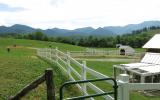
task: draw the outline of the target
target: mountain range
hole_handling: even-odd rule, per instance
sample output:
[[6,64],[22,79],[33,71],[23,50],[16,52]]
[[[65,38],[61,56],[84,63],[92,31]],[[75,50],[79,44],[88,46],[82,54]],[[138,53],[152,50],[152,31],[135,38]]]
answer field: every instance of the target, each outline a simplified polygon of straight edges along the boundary
[[58,28],[46,29],[47,30],[40,29],[36,29],[29,26],[17,24],[14,25],[9,27],[4,26],[0,26],[0,34],[10,33],[14,33],[27,34],[38,31],[40,31],[44,33],[49,36],[72,36],[76,35],[83,36],[91,36],[89,35],[98,36],[111,36],[124,34],[129,33],[133,32],[131,31],[142,29],[146,27],[156,26],[160,26],[160,21],[147,21],[137,24],[131,24],[124,26],[114,26],[100,27],[96,29],[95,29],[91,27],[78,28],[73,30],[63,29]]

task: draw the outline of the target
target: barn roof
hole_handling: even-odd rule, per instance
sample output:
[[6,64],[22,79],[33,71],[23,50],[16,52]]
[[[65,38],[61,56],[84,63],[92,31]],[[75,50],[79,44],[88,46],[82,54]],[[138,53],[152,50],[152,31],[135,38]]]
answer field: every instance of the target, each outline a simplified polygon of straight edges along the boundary
[[118,48],[120,49],[130,50],[134,51],[135,50],[131,47],[127,45],[123,45]]
[[160,41],[160,34],[157,34],[153,36],[143,47],[144,48],[149,48],[156,49],[160,49],[160,43],[159,45]]
[[130,48],[132,47],[125,45],[123,45],[118,48]]

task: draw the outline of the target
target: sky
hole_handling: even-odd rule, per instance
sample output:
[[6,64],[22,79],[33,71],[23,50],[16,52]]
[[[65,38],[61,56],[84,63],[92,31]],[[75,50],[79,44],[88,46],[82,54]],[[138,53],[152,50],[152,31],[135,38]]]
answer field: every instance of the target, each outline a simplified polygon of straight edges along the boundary
[[72,29],[84,27],[91,27],[95,28],[107,26],[123,26],[129,24],[135,24],[140,23],[144,21],[155,20],[160,20],[160,12],[159,14],[160,6],[160,0],[0,0],[0,25],[10,26],[16,24],[21,24],[30,26],[36,28],[40,28],[45,29],[57,27],[57,28]]

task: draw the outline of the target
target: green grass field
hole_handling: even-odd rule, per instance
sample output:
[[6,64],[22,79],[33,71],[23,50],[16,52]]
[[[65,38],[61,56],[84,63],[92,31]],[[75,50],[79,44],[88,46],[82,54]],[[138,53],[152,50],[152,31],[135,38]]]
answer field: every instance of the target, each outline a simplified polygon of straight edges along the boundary
[[[66,44],[50,42],[39,41],[29,40],[14,39],[10,38],[0,38],[0,100],[5,100],[10,96],[15,94],[16,93],[23,87],[35,79],[44,72],[45,69],[50,67],[53,68],[54,72],[56,89],[56,96],[58,97],[59,88],[62,83],[67,80],[66,77],[63,76],[61,72],[57,66],[49,64],[50,63],[45,62],[37,57],[35,48],[47,48],[50,46],[53,48],[57,47],[61,50],[65,52],[68,50],[75,51],[85,50],[85,48]],[[92,61],[87,61],[87,66],[109,76],[112,76],[112,65],[116,64],[125,63],[127,62],[110,62],[104,61],[106,62]],[[44,83],[31,92],[26,96],[22,99],[25,100],[45,100],[46,98],[46,90],[45,92],[46,87]],[[146,97],[136,92],[131,92],[130,96],[131,100],[160,100],[160,98]],[[11,48],[11,52],[9,54],[6,50],[7,46]],[[76,91],[77,90],[73,89],[72,88],[73,92],[67,94],[73,95]],[[142,49],[138,49],[138,51],[143,51]],[[103,89],[105,85],[101,85]],[[18,45],[14,48],[13,45]]]
[[[4,38],[0,38],[0,100],[5,100],[10,96],[15,94],[16,93],[23,87],[35,79],[40,75],[43,74],[45,69],[49,67],[55,68],[54,69],[54,71],[56,83],[55,83],[57,87],[56,89],[58,92],[60,84],[62,84],[66,79],[62,77],[62,76],[59,72],[58,68],[56,68],[43,61],[36,56],[36,50],[33,48],[41,48],[48,47],[50,44],[54,49],[54,47],[58,47],[61,50],[66,51],[65,47],[66,48],[68,48],[67,50],[73,49],[74,50],[83,50],[83,48],[81,47],[58,43],[44,42],[40,41],[28,40],[12,39]],[[43,84],[38,87],[38,88],[34,90],[25,97],[27,99],[26,100],[30,99],[31,100],[45,100],[46,98],[45,84]],[[8,47],[12,48],[10,49],[12,50],[8,53],[6,49]],[[15,47],[13,47],[13,45],[18,45]]]
[[[19,90],[27,84],[34,80],[37,77],[43,73],[45,69],[49,67],[50,66],[46,63],[42,61],[35,56],[35,50],[29,49],[22,47],[16,48],[12,48],[10,53],[6,52],[5,48],[4,47],[0,47],[0,72],[1,70],[0,75],[0,98],[1,100],[5,100],[10,96],[15,94]],[[37,92],[36,94],[32,92],[29,96],[25,97],[27,98],[34,99],[33,97],[38,98],[36,99],[42,98],[46,99],[44,95],[46,94],[44,90],[44,86],[43,85],[41,86],[35,90],[33,90]]]
[[39,41],[33,40],[18,39],[6,38],[0,38],[0,47],[3,47],[4,48],[8,46],[12,46],[16,44],[18,46],[26,47],[35,48],[49,48],[51,45],[51,48],[55,48],[58,47],[58,49],[63,51],[66,52],[67,50],[78,51],[85,50],[85,48],[79,46],[75,46],[67,44],[52,42]]

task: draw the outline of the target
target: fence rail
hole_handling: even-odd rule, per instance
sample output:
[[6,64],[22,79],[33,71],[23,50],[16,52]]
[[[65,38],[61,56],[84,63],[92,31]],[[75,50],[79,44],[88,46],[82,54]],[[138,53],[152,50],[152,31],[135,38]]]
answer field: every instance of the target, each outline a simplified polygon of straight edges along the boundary
[[[75,77],[75,75],[77,79],[78,77],[78,80],[86,80],[87,78],[86,73],[90,73],[93,76],[99,78],[109,78],[109,77],[91,69],[86,66],[86,62],[84,61],[81,63],[77,61],[73,58],[71,57],[69,52],[66,53],[66,54],[60,51],[56,48],[57,49],[39,49],[38,51],[38,55],[43,58],[54,61],[65,73],[69,78],[70,80],[75,81],[76,81]],[[87,89],[87,85],[91,89],[97,93],[105,93],[104,91],[95,85],[91,83],[89,83],[81,85],[77,84],[77,87],[82,91],[84,95],[88,95]],[[110,100],[114,100],[114,98],[112,96],[108,95],[102,97],[106,98],[104,99]],[[76,66],[77,68],[81,69],[81,72],[78,72],[71,64],[77,65]],[[114,84],[113,81],[108,80],[104,81],[110,84]],[[74,76],[72,74],[73,72]],[[55,52],[50,52],[53,51]],[[93,98],[91,99],[93,100]]]
[[36,88],[37,86],[38,88],[38,84],[39,85],[45,81],[46,81],[47,91],[47,100],[55,100],[55,93],[54,89],[55,91],[53,80],[53,74],[52,69],[49,68],[45,70],[45,74],[42,75],[35,80],[29,84],[27,85],[14,96],[12,96],[8,99],[11,100],[19,100],[28,93],[32,90]]
[[[69,78],[70,80],[75,81],[78,77],[79,80],[86,80],[87,78],[86,73],[88,73],[97,78],[109,78],[109,77],[92,69],[87,67],[86,62],[84,61],[81,63],[77,61],[73,58],[71,57],[69,52],[65,53],[62,52],[56,48],[57,49],[38,49],[37,53],[39,54],[37,55],[43,58],[51,61],[57,64],[64,72]],[[147,83],[127,83],[126,80],[124,82],[122,78],[121,80],[117,80],[118,84],[118,100],[129,100],[129,92],[133,90],[140,90],[155,89],[155,88],[160,90],[160,83],[151,83],[153,84]],[[105,93],[104,91],[95,85],[91,83],[81,85],[77,84],[77,87],[82,91],[84,95],[88,95],[87,88],[87,86],[95,92],[98,93]],[[107,96],[103,96],[104,99],[110,100],[114,100],[114,98],[112,96],[108,95]],[[108,80],[109,81],[105,81],[105,82],[110,84],[113,85],[113,82]],[[76,65],[77,69],[78,68],[81,69],[81,72],[78,72],[75,68]],[[75,65],[73,67],[73,63]],[[74,75],[74,76],[72,75],[73,73]],[[92,98],[91,98],[92,100],[94,99]],[[76,79],[75,78],[76,76]]]
[[[70,55],[73,57],[100,57],[113,55],[116,56],[120,56],[120,51],[118,50],[107,50],[109,51],[105,50],[107,51],[95,50],[97,51],[70,51]],[[127,55],[126,55],[124,56],[129,56],[135,58],[141,58],[143,56],[144,52],[135,52],[134,54],[130,55],[127,54],[130,54],[126,52]]]
[[73,56],[98,56],[111,55],[119,55],[120,54],[118,50],[90,50],[88,51],[70,51],[72,57]]

